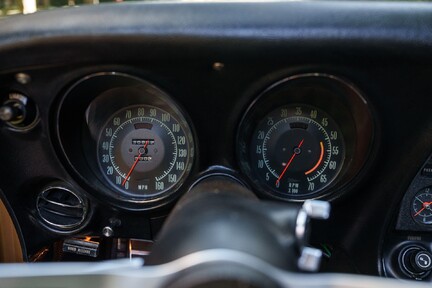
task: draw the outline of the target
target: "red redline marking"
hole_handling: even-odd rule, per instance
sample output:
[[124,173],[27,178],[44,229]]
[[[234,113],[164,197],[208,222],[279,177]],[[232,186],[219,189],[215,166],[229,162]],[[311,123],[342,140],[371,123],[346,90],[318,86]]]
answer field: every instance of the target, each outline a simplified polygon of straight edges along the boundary
[[324,153],[324,149],[323,142],[320,142],[321,151],[319,159],[315,166],[306,172],[305,171],[305,175],[307,175],[313,172],[321,163],[323,159]]
[[[123,187],[127,181],[135,168],[138,163],[138,162],[140,158],[143,153],[139,153],[138,157],[137,158],[133,164],[127,175],[123,181],[122,184]],[[149,141],[150,140],[147,140],[143,148],[144,149],[144,153],[148,145]]]
[[[293,153],[293,154],[285,167],[283,171],[280,175],[278,179],[276,181],[275,185],[277,185],[280,181],[284,175],[286,171],[294,159],[297,154]],[[300,148],[302,145],[304,141],[304,139],[302,139],[297,148]]]

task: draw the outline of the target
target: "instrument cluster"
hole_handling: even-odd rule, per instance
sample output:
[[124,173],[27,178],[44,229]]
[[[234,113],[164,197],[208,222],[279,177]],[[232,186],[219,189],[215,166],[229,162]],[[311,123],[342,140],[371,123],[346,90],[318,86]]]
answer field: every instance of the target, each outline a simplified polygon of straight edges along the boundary
[[[64,93],[56,116],[58,125],[56,131],[59,145],[73,174],[97,197],[119,207],[130,210],[145,210],[157,208],[175,199],[185,191],[199,171],[198,138],[186,109],[177,102],[174,95],[169,95],[164,90],[145,80],[130,75],[118,73],[97,73],[79,80]],[[288,201],[301,201],[306,199],[325,197],[331,200],[354,185],[370,155],[374,138],[374,123],[371,110],[366,99],[358,89],[347,81],[331,75],[314,73],[290,76],[256,92],[245,111],[237,129],[234,167],[260,197]],[[76,139],[81,139],[77,146]]]

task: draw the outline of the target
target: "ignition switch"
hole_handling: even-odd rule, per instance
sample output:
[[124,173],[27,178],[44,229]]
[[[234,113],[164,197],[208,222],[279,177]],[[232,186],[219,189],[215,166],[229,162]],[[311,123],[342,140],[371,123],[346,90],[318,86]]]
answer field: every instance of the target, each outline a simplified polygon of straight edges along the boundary
[[400,267],[403,272],[408,276],[412,278],[420,280],[424,278],[429,275],[432,270],[432,254],[425,249],[421,247],[417,246],[410,246],[405,249],[401,251],[399,259]]

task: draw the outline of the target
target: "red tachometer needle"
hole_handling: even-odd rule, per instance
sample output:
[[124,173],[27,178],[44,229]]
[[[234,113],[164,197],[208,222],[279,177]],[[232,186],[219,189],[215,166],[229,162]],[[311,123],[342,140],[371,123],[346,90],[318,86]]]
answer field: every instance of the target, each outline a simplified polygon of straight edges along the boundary
[[422,209],[419,210],[414,216],[414,217],[418,215],[430,205],[432,204],[432,202],[423,202],[422,205],[423,205]]
[[[284,175],[286,171],[294,159],[297,154],[298,156],[298,154],[294,152],[290,159],[286,165],[283,171],[280,175],[278,179],[276,181],[275,185],[279,185],[278,184]],[[300,148],[302,145],[304,141],[304,139],[303,138],[297,147],[298,148]]]
[[145,143],[145,144],[143,148],[143,153],[139,153],[139,154],[129,171],[127,175],[123,181],[122,184],[123,187],[129,178],[131,174],[135,168],[142,154],[145,153],[145,149],[147,148],[149,142],[148,139]]

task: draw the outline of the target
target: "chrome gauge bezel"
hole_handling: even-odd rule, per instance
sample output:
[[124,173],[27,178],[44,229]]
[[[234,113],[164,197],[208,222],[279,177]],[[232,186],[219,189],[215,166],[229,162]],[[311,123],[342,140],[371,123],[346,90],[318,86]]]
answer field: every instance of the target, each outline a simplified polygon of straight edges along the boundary
[[[188,116],[176,101],[167,93],[153,84],[140,78],[127,74],[115,72],[103,72],[89,75],[76,82],[66,92],[61,100],[57,115],[57,125],[56,130],[61,150],[67,161],[67,165],[80,182],[83,187],[101,201],[113,206],[129,210],[153,210],[163,206],[180,196],[184,184],[189,180],[197,160],[197,145],[194,128],[189,120]],[[186,136],[192,152],[190,160],[185,166],[181,179],[177,179],[176,184],[166,191],[153,195],[132,195],[114,188],[101,173],[97,150],[99,137],[104,126],[113,115],[126,107],[137,106],[154,106],[173,115],[182,127],[187,127]],[[79,138],[80,147],[71,143],[76,143]]]
[[[375,126],[368,102],[359,89],[346,80],[332,75],[319,73],[307,73],[287,77],[268,86],[259,92],[247,109],[238,128],[236,144],[237,150],[237,160],[241,170],[257,193],[263,197],[286,201],[303,201],[307,199],[325,198],[330,200],[339,196],[351,185],[355,182],[357,176],[368,161],[373,147]],[[261,182],[254,171],[249,153],[253,132],[262,119],[272,111],[280,107],[302,105],[316,107],[331,116],[339,126],[345,140],[345,155],[342,166],[338,175],[330,184],[316,193],[297,195],[276,193]]]

